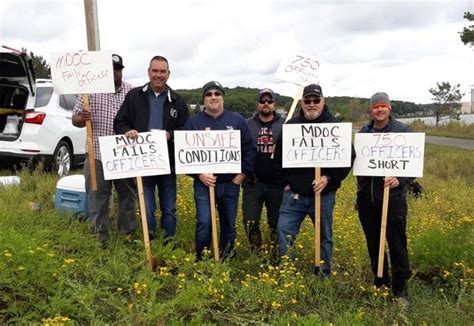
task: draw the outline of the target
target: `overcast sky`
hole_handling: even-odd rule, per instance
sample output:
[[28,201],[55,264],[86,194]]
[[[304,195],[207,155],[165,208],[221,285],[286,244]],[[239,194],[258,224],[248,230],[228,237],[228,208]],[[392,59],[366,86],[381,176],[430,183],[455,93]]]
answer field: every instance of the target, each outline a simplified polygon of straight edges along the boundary
[[[294,96],[298,86],[275,79],[275,72],[285,53],[304,52],[326,60],[333,65],[335,77],[333,85],[321,85],[326,96],[349,96],[370,97],[375,91],[386,91],[392,99],[424,103],[431,102],[430,88],[435,86],[437,81],[448,81],[452,84],[460,83],[466,101],[470,100],[470,89],[474,87],[474,48],[463,45],[458,34],[469,22],[462,17],[465,11],[474,12],[474,0],[405,1],[385,0],[358,1],[342,0],[323,1],[311,0],[224,0],[208,1],[174,0],[170,1],[150,0],[119,1],[115,0],[97,0],[101,48],[122,55],[125,67],[124,78],[136,86],[143,84],[148,80],[146,71],[151,57],[158,54],[169,58],[171,74],[169,85],[176,89],[201,87],[208,80],[217,80],[227,87],[269,87],[283,95]],[[0,0],[0,44],[19,49],[23,47],[49,60],[50,52],[66,52],[87,48],[83,0]]]

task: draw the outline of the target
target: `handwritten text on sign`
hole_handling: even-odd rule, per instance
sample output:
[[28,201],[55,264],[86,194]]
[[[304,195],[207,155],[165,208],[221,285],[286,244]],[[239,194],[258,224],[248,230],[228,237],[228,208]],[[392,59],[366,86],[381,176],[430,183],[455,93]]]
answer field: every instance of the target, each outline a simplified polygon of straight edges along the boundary
[[62,94],[79,94],[102,93],[111,93],[115,92],[113,75],[112,54],[106,51],[101,52],[97,51],[75,51],[77,52],[55,53],[51,53],[51,71],[55,93]]
[[141,176],[162,175],[170,173],[170,168],[165,130],[144,133],[139,133],[137,138],[133,140],[123,135],[119,135],[99,137],[100,148],[104,173],[104,179],[109,180]]
[[176,173],[181,174],[210,173],[216,174],[223,173],[241,173],[241,153],[240,130],[200,130],[198,131],[175,131],[174,135],[175,139],[175,153]]
[[276,78],[300,85],[305,86],[311,84],[320,84],[328,86],[332,85],[334,78],[334,73],[329,63],[317,57],[307,54],[298,52],[298,53],[284,57],[280,63],[275,75]]
[[284,168],[315,167],[349,167],[351,164],[351,147],[352,123],[323,123],[321,124],[287,124],[283,125],[283,149],[282,156]]
[[356,159],[354,163],[354,175],[373,176],[379,176],[422,177],[423,173],[425,133],[356,133],[355,140]]

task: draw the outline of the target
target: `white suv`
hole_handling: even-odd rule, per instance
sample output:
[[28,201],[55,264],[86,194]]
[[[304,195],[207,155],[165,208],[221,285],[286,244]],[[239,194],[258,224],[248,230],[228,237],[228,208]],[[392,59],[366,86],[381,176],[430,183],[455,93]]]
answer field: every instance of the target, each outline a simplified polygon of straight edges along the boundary
[[60,95],[53,93],[52,80],[42,79],[35,80],[31,61],[25,53],[0,52],[0,162],[4,164],[13,164],[21,162],[33,163],[42,161],[47,169],[57,172],[61,176],[69,174],[72,166],[82,163],[85,157],[85,151],[86,133],[85,128],[77,128],[72,125],[72,112],[76,95]]

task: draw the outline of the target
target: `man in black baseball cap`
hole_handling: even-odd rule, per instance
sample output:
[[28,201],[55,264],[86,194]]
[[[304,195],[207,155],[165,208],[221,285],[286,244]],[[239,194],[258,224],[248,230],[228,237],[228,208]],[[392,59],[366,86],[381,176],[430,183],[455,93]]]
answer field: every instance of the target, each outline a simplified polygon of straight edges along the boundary
[[268,226],[270,237],[270,247],[272,251],[272,256],[277,254],[276,250],[278,237],[276,231],[278,222],[279,210],[283,193],[283,188],[277,183],[276,174],[273,157],[275,145],[282,128],[284,120],[279,113],[275,112],[276,100],[275,92],[268,88],[263,88],[258,90],[256,98],[256,107],[257,113],[251,118],[246,121],[249,128],[253,141],[256,145],[256,159],[253,168],[253,173],[246,179],[243,194],[242,211],[243,221],[246,233],[251,246],[252,250],[259,251],[263,244],[262,234],[260,228],[260,222],[264,204],[266,208]]
[[[315,201],[315,194],[321,193],[321,208],[320,212],[321,226],[321,258],[325,262],[321,263],[321,269],[316,268],[314,272],[328,278],[331,274],[331,260],[333,252],[333,238],[332,234],[333,214],[336,192],[350,171],[350,167],[346,168],[321,168],[321,177],[318,183],[315,179],[315,168],[303,168],[291,169],[282,167],[282,137],[278,138],[275,153],[275,162],[279,168],[277,175],[280,183],[284,188],[283,198],[279,213],[278,232],[280,256],[288,255],[288,247],[293,245],[302,223],[308,214],[314,223],[315,211],[314,205]],[[334,123],[339,121],[331,113],[325,104],[321,86],[314,84],[304,87],[301,103],[301,109],[298,115],[289,120],[288,124]],[[290,258],[294,260],[295,250],[290,253]],[[354,149],[352,149],[352,157],[355,158]]]

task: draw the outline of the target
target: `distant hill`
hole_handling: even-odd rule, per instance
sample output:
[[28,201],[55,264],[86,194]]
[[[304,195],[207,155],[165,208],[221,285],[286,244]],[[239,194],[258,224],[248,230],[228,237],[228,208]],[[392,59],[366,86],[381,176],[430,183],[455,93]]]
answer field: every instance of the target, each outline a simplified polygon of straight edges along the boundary
[[[366,115],[368,111],[369,99],[365,98],[358,98],[344,96],[340,97],[325,97],[326,103],[334,114],[339,117],[342,121],[357,121],[363,119],[367,119]],[[258,91],[258,88],[236,87],[234,88],[225,88],[225,107],[230,110],[238,112],[246,118],[252,116],[255,112],[256,95]],[[412,102],[398,101],[394,100],[392,103],[393,112],[395,116],[423,116],[423,113],[430,113],[431,105],[426,105],[416,104]],[[186,101],[190,105],[197,105],[196,110],[199,110],[199,105],[203,105],[202,96],[202,88],[196,89],[188,89],[176,90]],[[292,97],[277,94],[277,109],[288,111],[293,101]]]

